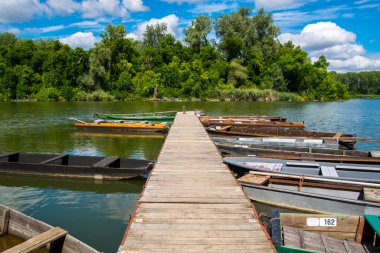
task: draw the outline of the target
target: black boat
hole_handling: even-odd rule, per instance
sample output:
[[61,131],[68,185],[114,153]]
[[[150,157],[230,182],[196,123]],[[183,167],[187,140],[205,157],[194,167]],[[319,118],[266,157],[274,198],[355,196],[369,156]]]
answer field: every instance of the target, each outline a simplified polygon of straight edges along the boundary
[[153,162],[145,160],[120,158],[116,156],[106,157],[81,156],[64,154],[63,155],[45,154],[20,154],[18,151],[13,153],[0,153],[0,173],[11,174],[33,175],[40,176],[79,178],[114,180],[136,177],[147,177],[148,171],[152,168]]

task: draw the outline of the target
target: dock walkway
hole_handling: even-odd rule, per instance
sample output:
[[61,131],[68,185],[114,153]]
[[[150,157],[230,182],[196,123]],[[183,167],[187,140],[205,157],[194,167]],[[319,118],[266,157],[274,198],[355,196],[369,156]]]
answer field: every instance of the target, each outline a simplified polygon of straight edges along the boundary
[[250,202],[225,164],[216,148],[196,116],[194,112],[178,113],[166,139],[156,164],[137,203],[136,208],[121,245],[119,252],[149,252],[153,253],[162,252],[185,252],[189,253],[212,252],[216,253],[235,252],[258,252],[263,253],[276,251],[258,221],[253,208]]

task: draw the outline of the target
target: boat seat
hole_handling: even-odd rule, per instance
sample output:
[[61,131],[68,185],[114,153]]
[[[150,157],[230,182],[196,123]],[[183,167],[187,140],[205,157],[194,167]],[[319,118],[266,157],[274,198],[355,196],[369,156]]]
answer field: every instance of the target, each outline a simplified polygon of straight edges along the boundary
[[93,163],[93,167],[108,167],[106,166],[112,167],[116,167],[116,168],[120,167],[120,157],[114,156],[109,156],[111,157],[107,157],[94,164]]
[[47,164],[57,160],[62,159],[61,165],[68,165],[68,156],[67,154],[63,154],[63,155],[56,156],[47,160],[40,162],[42,164]]
[[[5,251],[2,253],[26,253],[40,248],[50,243],[52,244],[56,241],[60,241],[61,245],[55,247],[61,247],[62,249],[63,244],[63,240],[59,239],[64,239],[68,232],[58,227],[55,227],[24,242]],[[60,252],[62,251],[58,251],[56,252]]]
[[331,177],[339,177],[339,175],[338,175],[336,170],[335,167],[325,166],[321,166],[321,170],[322,176]]
[[318,169],[319,165],[318,163],[314,163],[298,162],[286,162],[286,165],[289,166],[305,167],[317,167]]
[[18,162],[20,153],[18,152],[10,152],[12,153],[8,153],[0,154],[0,158],[7,157],[8,157],[8,162]]

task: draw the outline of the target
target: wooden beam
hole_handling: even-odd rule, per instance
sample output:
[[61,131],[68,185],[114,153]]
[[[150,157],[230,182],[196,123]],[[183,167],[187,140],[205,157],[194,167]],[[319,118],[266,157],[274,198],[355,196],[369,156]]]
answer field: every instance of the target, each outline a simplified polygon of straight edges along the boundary
[[93,167],[101,167],[103,168],[108,166],[111,167],[120,167],[120,157],[112,156],[108,157],[107,157],[94,164],[93,163]]
[[58,227],[56,227],[49,230],[30,239],[14,247],[3,252],[4,253],[27,253],[39,248],[40,248],[48,244],[65,237],[67,235],[67,231],[64,230]]
[[8,157],[8,162],[18,162],[19,158],[19,154],[21,153],[18,152],[14,152],[10,153],[0,154],[0,158],[7,157]]
[[10,213],[10,209],[6,209],[3,211],[2,218],[0,225],[1,225],[0,230],[0,236],[2,236],[8,234],[9,221]]
[[47,164],[57,160],[62,159],[61,165],[68,165],[68,155],[66,154],[62,154],[64,155],[60,155],[49,159],[41,162],[39,163],[43,164]]

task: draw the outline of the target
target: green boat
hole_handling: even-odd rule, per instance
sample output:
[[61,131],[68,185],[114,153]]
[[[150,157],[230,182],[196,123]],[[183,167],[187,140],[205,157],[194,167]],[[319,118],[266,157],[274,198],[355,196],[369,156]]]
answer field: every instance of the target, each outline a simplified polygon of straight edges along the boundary
[[94,114],[94,118],[100,119],[111,120],[116,120],[135,121],[139,121],[160,122],[173,122],[177,111],[165,111],[163,112],[139,113],[127,114],[114,114],[96,113]]

